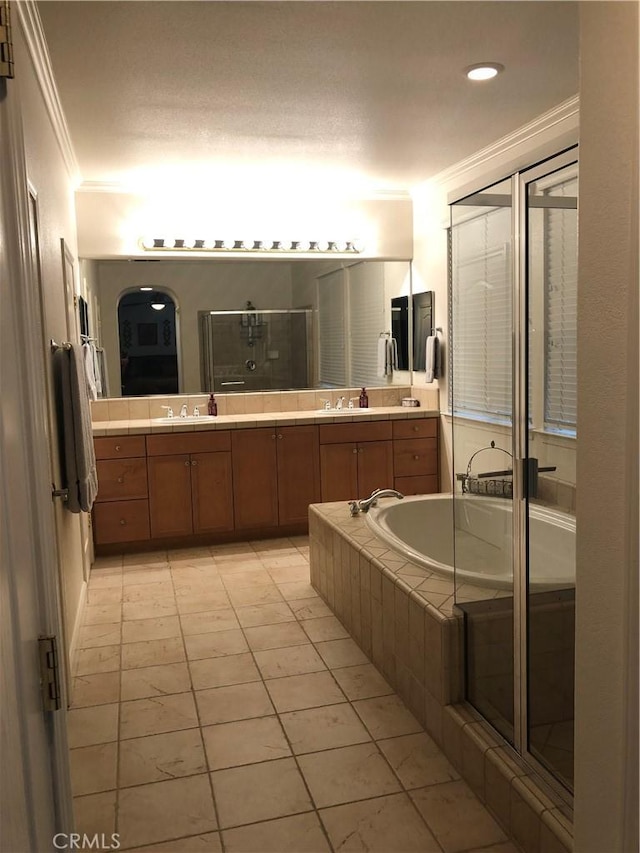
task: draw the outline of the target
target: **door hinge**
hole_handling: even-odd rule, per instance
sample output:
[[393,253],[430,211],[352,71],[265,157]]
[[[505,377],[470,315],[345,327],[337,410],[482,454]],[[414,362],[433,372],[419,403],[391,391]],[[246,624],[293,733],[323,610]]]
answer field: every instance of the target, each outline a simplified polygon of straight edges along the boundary
[[12,41],[10,17],[9,0],[0,0],[0,78],[14,78],[14,72],[13,47]]
[[44,711],[54,711],[61,709],[61,696],[59,662],[57,646],[57,638],[52,636],[38,638],[39,649],[40,673],[43,707]]

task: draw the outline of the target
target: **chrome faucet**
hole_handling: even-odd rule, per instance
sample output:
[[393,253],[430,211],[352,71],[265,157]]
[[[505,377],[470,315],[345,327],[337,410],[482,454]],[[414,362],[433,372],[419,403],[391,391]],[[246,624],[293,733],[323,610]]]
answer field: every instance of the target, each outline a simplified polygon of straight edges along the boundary
[[375,489],[368,498],[349,502],[350,512],[352,516],[356,516],[360,513],[367,513],[371,507],[376,505],[379,498],[386,497],[395,497],[399,499],[403,499],[404,495],[398,491],[390,488],[385,489]]
[[188,417],[188,409],[186,404],[185,404],[181,406],[180,414],[180,418],[184,418]]
[[337,399],[335,406],[335,409],[338,411],[342,410],[343,406],[343,404],[346,398],[342,396]]
[[329,399],[322,398],[321,402],[323,403],[323,409],[328,412],[331,408],[331,403]]
[[167,411],[167,415],[166,417],[170,419],[174,417],[174,413],[172,407],[168,406],[161,406],[162,409],[166,409]]

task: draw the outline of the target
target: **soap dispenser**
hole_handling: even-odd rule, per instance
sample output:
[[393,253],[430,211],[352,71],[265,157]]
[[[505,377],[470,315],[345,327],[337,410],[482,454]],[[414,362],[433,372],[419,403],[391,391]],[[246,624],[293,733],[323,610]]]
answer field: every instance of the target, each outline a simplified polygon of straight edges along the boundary
[[365,386],[363,387],[360,394],[359,399],[359,408],[368,408],[369,403],[368,402],[368,397]]
[[215,397],[213,393],[211,393],[208,402],[208,416],[217,416],[217,403]]

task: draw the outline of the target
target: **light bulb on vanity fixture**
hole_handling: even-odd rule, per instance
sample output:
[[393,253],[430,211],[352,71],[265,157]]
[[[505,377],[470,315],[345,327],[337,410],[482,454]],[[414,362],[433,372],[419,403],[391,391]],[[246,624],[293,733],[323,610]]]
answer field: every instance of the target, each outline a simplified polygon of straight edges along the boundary
[[164,310],[166,306],[164,303],[151,303],[151,306],[154,310],[159,311]]

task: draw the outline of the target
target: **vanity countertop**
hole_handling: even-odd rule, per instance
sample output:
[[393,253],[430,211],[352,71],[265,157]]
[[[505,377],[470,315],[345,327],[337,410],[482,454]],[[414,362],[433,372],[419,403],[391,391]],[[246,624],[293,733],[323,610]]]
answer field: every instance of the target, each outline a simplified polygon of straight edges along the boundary
[[180,417],[175,417],[175,423],[161,423],[154,419],[94,421],[92,427],[94,436],[183,432],[222,429],[230,429],[335,423],[439,417],[439,410],[397,406],[347,410],[343,414],[332,411],[327,412],[307,411],[272,412],[235,415],[223,415],[215,417],[201,416],[200,420],[181,423]]

